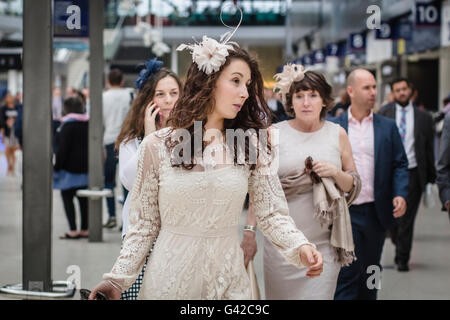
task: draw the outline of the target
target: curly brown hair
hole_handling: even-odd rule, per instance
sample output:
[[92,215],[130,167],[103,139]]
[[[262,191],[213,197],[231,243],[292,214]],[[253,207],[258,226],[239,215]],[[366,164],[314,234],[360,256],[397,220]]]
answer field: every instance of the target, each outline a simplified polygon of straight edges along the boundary
[[[271,123],[270,111],[264,98],[263,89],[263,79],[259,69],[257,60],[249,55],[247,51],[233,44],[233,50],[230,50],[225,62],[218,71],[208,75],[198,69],[197,65],[193,62],[188,71],[183,93],[180,97],[170,115],[167,123],[173,130],[180,129],[185,129],[189,131],[191,137],[186,141],[179,141],[170,139],[166,140],[166,145],[171,152],[178,144],[190,144],[191,158],[186,164],[184,160],[179,164],[171,164],[177,167],[181,166],[186,169],[192,169],[195,165],[194,160],[194,156],[199,150],[194,150],[194,121],[201,121],[203,134],[205,133],[205,126],[208,115],[212,113],[215,107],[214,95],[216,83],[223,70],[235,59],[240,59],[247,63],[251,72],[251,82],[248,88],[248,97],[238,114],[234,119],[224,119],[224,124],[223,133],[228,129],[241,129],[246,132],[249,129],[254,129],[259,139],[259,129],[267,129]],[[248,163],[249,155],[249,140],[245,141],[245,162]],[[234,145],[234,164],[238,164],[238,150],[239,146]],[[206,145],[203,140],[202,147],[202,153]],[[250,167],[253,171],[255,165],[251,163]]]
[[333,107],[334,101],[332,94],[332,87],[328,83],[324,76],[320,73],[313,71],[306,71],[304,74],[304,78],[300,81],[292,83],[289,91],[286,95],[286,113],[290,116],[295,117],[295,114],[292,103],[292,99],[295,93],[308,90],[317,91],[322,99],[325,106],[321,111],[320,116],[320,120],[324,119],[329,111]]
[[[175,79],[179,87],[180,93],[181,94],[183,87],[182,82],[174,72],[166,68],[161,68],[160,70],[149,78],[132,103],[131,107],[122,125],[121,131],[115,143],[115,149],[118,150],[122,142],[125,143],[135,138],[143,139],[145,134],[145,116],[146,108],[150,102],[154,97],[157,84],[162,79],[169,76]],[[157,129],[161,129],[158,126]]]

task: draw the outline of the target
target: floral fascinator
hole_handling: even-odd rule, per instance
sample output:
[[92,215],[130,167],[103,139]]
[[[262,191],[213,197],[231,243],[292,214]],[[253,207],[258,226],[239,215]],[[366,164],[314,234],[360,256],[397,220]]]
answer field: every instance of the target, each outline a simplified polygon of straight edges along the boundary
[[152,58],[154,59],[150,59],[143,65],[145,66],[140,72],[138,77],[135,81],[135,87],[140,90],[141,90],[149,78],[149,77],[158,72],[161,68],[163,64],[164,63],[156,59],[158,58]]
[[300,65],[288,63],[283,67],[283,71],[274,75],[275,80],[277,81],[274,87],[274,92],[281,93],[283,102],[286,102],[286,95],[289,91],[291,84],[295,82],[301,81],[304,77],[304,66]]
[[[234,50],[232,44],[238,46],[238,44],[234,42],[229,42],[229,41],[241,24],[243,15],[240,7],[236,6],[239,9],[241,16],[239,23],[232,32],[228,32],[222,35],[219,42],[206,36],[203,36],[202,42],[193,44],[182,44],[175,50],[180,51],[187,49],[191,51],[193,61],[197,64],[198,69],[208,75],[219,70],[220,68],[225,62],[228,55],[228,50]],[[220,17],[221,22],[227,27],[232,29],[234,28],[225,24],[222,19],[222,12],[221,10]]]

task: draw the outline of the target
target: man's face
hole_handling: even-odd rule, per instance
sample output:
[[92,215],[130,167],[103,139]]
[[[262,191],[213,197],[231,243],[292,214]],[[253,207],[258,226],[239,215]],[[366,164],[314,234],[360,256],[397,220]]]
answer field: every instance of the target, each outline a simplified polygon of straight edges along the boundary
[[266,101],[273,98],[273,90],[265,87],[264,90],[264,97],[266,100]]
[[352,103],[365,108],[365,109],[370,110],[374,107],[375,104],[377,91],[376,86],[376,82],[374,76],[369,72],[360,72],[355,76],[355,80],[354,84],[348,87],[348,93],[351,99]]
[[411,90],[406,81],[403,81],[393,84],[392,90],[394,97],[395,102],[402,106],[405,106],[409,104],[409,102],[411,95]]

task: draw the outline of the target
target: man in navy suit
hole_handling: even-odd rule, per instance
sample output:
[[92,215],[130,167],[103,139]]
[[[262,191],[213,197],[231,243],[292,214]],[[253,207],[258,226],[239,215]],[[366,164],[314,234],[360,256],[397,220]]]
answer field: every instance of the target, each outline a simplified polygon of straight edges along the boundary
[[379,278],[382,269],[380,261],[386,235],[386,231],[390,229],[394,221],[405,213],[408,188],[408,162],[395,121],[372,113],[375,102],[376,92],[376,82],[374,76],[365,69],[357,69],[350,73],[347,79],[347,91],[352,102],[346,113],[332,120],[342,126],[348,133],[356,166],[362,182],[361,193],[349,208],[351,219],[355,252],[357,259],[350,266],[342,268],[339,275],[335,296],[336,300],[376,300],[379,287]]

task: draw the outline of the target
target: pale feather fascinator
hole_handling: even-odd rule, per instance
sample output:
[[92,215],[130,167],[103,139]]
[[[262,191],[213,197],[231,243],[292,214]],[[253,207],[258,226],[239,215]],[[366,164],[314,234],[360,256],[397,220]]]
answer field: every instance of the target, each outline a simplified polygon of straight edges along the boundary
[[[208,37],[204,35],[201,42],[197,42],[193,44],[182,44],[177,47],[176,51],[182,51],[186,49],[191,51],[193,62],[197,64],[198,69],[208,75],[219,70],[221,66],[226,62],[226,58],[229,54],[229,50],[234,50],[233,45],[239,46],[237,43],[229,41],[239,27],[242,21],[242,10],[237,6],[235,6],[239,9],[241,16],[239,23],[232,32],[228,32],[222,35],[220,39],[220,42]],[[221,10],[220,19],[225,26],[232,29],[234,28],[225,24],[222,19],[222,12]]]
[[286,101],[286,94],[288,93],[293,82],[297,82],[301,81],[304,77],[304,66],[300,65],[289,63],[283,66],[283,71],[274,75],[274,79],[277,81],[274,87],[274,92],[281,93],[284,104]]

